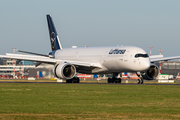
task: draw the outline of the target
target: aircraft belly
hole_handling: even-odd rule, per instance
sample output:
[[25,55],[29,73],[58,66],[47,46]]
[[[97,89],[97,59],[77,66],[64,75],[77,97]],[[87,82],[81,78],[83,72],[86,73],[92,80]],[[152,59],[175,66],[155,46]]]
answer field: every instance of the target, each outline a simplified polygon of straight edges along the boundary
[[105,66],[108,70],[112,71],[114,71],[118,70],[116,65],[116,61],[114,60],[110,60],[105,62],[104,61],[103,66]]
[[89,67],[77,66],[76,67],[78,73],[82,73],[95,74],[103,73],[107,73],[108,69],[104,67],[100,68]]
[[110,60],[108,61],[103,63],[103,64],[109,71],[114,72],[134,72],[135,69],[132,69],[132,65],[128,62],[121,60]]
[[129,64],[128,66],[127,62],[119,60],[115,62],[117,69],[117,70],[121,72],[130,71],[129,66],[128,68]]

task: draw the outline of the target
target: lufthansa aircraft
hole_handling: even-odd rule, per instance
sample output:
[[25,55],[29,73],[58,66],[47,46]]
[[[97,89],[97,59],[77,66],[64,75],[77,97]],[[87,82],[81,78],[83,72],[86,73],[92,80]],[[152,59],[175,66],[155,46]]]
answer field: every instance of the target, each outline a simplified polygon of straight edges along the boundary
[[54,64],[53,74],[58,78],[66,80],[66,82],[70,83],[74,82],[75,83],[79,83],[79,79],[76,75],[76,73],[97,74],[113,74],[113,78],[108,78],[108,83],[121,83],[121,78],[117,78],[118,73],[123,72],[132,72],[136,73],[139,77],[138,84],[143,84],[143,78],[150,80],[154,79],[158,76],[159,70],[158,66],[152,63],[157,61],[161,61],[180,58],[180,56],[170,57],[149,57],[146,51],[141,48],[137,47],[127,46],[123,46],[101,47],[93,47],[73,48],[63,49],[60,42],[52,19],[50,15],[47,15],[47,19],[48,25],[51,44],[52,51],[47,55],[23,51],[18,50],[21,52],[27,53],[35,55],[26,55],[14,54],[6,53],[6,55],[0,55],[0,57],[5,58],[18,59],[17,63],[22,60],[35,61],[37,62],[36,67],[42,63]]

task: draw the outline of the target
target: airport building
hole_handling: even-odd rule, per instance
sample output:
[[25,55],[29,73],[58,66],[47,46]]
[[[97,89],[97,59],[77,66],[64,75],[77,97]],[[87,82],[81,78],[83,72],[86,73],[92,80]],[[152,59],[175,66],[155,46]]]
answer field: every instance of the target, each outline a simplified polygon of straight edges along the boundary
[[54,66],[52,65],[47,64],[43,64],[37,67],[35,67],[35,62],[27,61],[22,61],[16,65],[15,64],[16,61],[14,61],[10,59],[4,59],[0,58],[0,78],[4,78],[8,79],[17,78],[19,79],[31,77],[36,78],[49,78],[54,77],[52,71],[52,70]]
[[161,63],[161,69],[162,67],[161,73],[164,74],[168,74],[176,76],[177,75],[180,73],[180,61],[164,61],[162,62]]

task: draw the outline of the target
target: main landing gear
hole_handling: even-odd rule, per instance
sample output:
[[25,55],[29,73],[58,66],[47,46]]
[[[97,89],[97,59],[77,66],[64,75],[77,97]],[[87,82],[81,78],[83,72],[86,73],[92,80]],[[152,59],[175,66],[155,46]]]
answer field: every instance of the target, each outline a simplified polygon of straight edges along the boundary
[[121,83],[121,78],[117,78],[117,75],[119,74],[113,74],[113,77],[111,78],[109,77],[107,81],[109,83]]
[[143,84],[143,77],[142,77],[140,72],[137,72],[137,75],[139,78],[137,82],[137,84]]
[[74,78],[67,80],[66,79],[66,83],[79,83],[79,81],[80,81],[78,77],[74,77]]
[[108,83],[121,83],[121,78],[108,78]]

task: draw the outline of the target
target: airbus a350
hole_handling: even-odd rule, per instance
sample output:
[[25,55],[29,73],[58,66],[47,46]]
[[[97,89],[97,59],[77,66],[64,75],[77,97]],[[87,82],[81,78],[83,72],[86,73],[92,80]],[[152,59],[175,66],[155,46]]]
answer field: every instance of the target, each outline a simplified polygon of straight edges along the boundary
[[108,78],[107,83],[121,83],[121,78],[117,78],[117,75],[122,72],[131,72],[136,73],[139,77],[138,84],[143,84],[143,78],[150,80],[154,79],[158,76],[159,70],[158,66],[155,65],[154,62],[167,60],[180,58],[180,56],[170,57],[149,57],[146,51],[141,48],[137,47],[129,46],[118,46],[100,47],[96,47],[66,48],[62,48],[59,38],[57,33],[51,16],[47,14],[47,20],[52,51],[47,55],[37,53],[22,51],[18,51],[35,55],[30,55],[12,54],[8,53],[5,55],[0,55],[0,57],[4,58],[17,59],[18,61],[23,60],[33,61],[37,62],[36,67],[42,63],[53,64],[54,66],[53,72],[55,77],[66,80],[66,82],[71,83],[79,83],[79,79],[76,75],[76,73],[95,74],[113,74],[113,78]]

